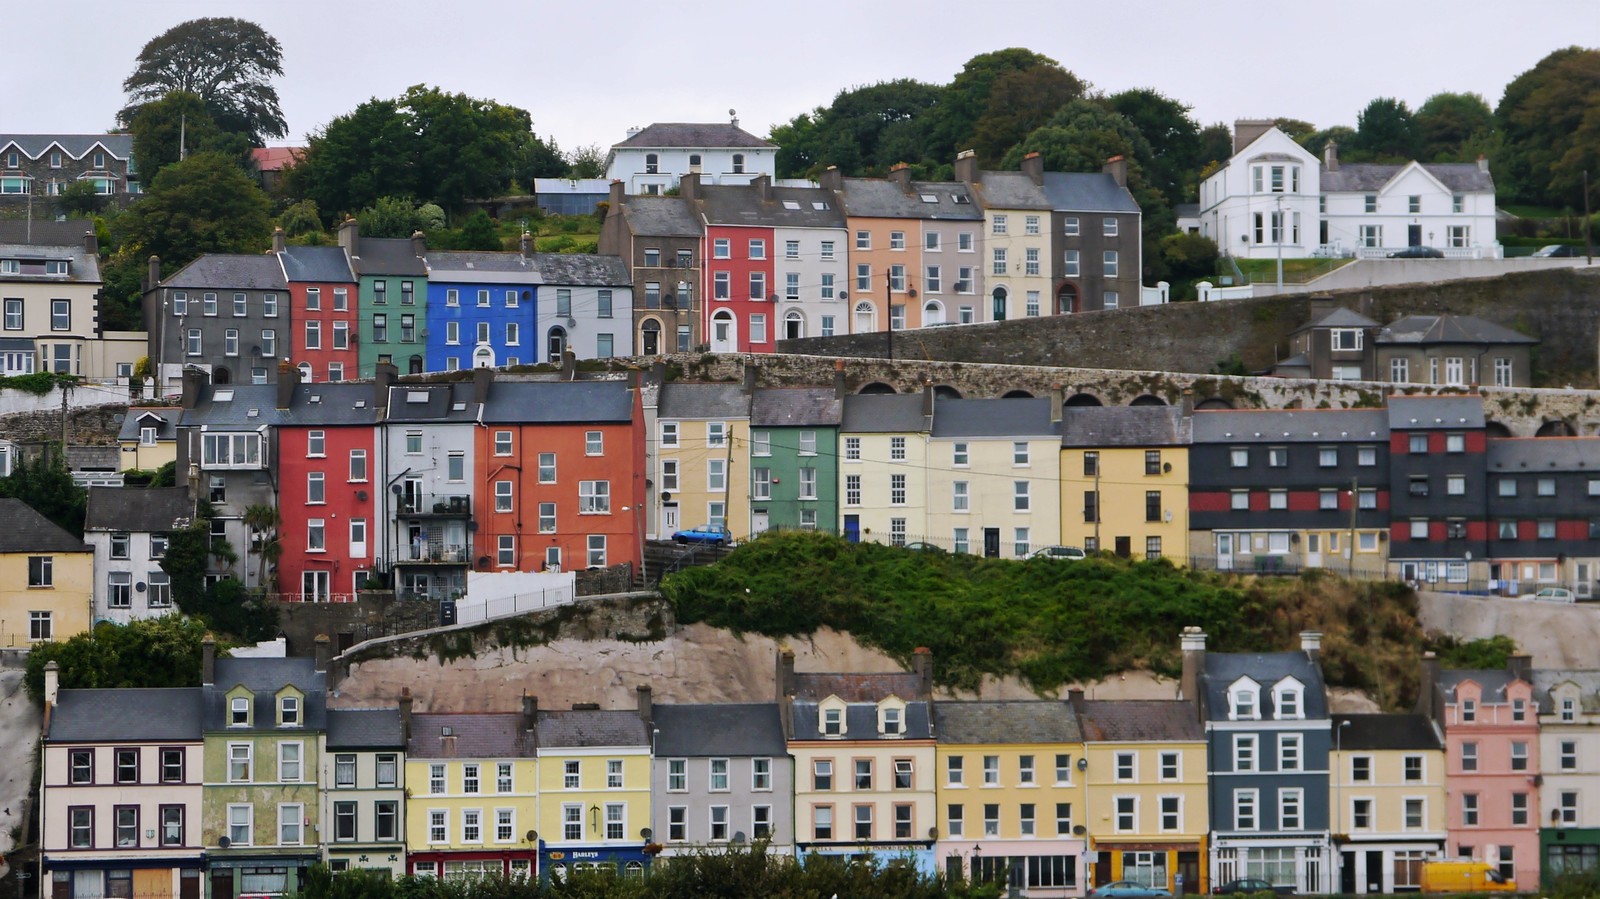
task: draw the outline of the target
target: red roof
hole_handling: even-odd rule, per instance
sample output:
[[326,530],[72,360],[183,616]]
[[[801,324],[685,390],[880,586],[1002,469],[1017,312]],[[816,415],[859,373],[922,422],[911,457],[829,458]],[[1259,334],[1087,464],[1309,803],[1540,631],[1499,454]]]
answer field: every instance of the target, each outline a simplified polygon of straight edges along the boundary
[[300,147],[266,147],[266,148],[252,148],[251,156],[260,171],[278,171],[297,161],[306,148]]

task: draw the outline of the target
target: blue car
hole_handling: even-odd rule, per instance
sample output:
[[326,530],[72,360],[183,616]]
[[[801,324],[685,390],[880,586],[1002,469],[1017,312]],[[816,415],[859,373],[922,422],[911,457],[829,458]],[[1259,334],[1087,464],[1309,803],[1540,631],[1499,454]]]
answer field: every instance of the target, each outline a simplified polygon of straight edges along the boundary
[[673,533],[672,540],[679,545],[693,544],[725,546],[732,544],[731,533],[727,527],[718,525],[703,524],[696,527],[680,530]]
[[1088,895],[1095,897],[1120,897],[1120,899],[1152,899],[1152,897],[1171,897],[1173,893],[1163,888],[1147,886],[1131,881],[1121,880],[1098,886],[1090,890]]

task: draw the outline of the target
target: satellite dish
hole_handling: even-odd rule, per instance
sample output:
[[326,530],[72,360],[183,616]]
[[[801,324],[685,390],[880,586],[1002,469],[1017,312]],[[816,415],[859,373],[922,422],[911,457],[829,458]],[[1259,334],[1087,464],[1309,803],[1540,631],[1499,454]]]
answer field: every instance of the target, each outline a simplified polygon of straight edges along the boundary
[[218,844],[219,848],[226,849],[231,846],[231,839],[226,836],[219,837]]
[[733,107],[728,110],[728,115],[732,116],[736,115],[736,111]]
[[526,832],[525,837],[526,841],[532,843],[537,839],[537,831],[531,829]]

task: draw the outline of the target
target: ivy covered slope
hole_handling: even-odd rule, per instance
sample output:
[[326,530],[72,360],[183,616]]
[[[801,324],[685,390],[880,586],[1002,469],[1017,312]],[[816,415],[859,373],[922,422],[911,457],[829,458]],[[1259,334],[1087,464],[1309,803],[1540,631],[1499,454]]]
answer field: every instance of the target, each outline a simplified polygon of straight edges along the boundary
[[908,550],[871,543],[854,544],[821,533],[764,534],[715,565],[671,574],[661,587],[681,620],[773,636],[804,635],[829,626],[905,660],[918,645],[933,650],[937,680],[950,687],[973,688],[984,675],[1014,675],[1041,692],[1141,667],[1174,677],[1180,671],[1179,633],[1184,626],[1199,626],[1210,636],[1209,648],[1220,651],[1277,651],[1297,648],[1300,630],[1323,632],[1324,670],[1329,684],[1364,689],[1387,708],[1400,708],[1412,700],[1423,641],[1415,594],[1399,583],[1349,581],[1317,571],[1293,579],[1236,576],[1178,568],[1164,561],[1136,562],[1104,557],[1078,561],[1039,559],[1016,561]]

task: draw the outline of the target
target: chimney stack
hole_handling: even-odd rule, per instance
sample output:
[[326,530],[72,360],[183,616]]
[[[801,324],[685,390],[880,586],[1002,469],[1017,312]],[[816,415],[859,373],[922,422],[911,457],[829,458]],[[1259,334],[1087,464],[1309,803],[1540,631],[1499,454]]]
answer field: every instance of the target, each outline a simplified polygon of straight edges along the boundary
[[353,217],[348,217],[339,225],[338,234],[338,245],[345,250],[347,254],[353,257],[360,255],[360,245],[359,222]]
[[846,394],[846,387],[845,364],[843,359],[836,359],[834,363],[834,390],[836,398],[842,400]]
[[1529,653],[1520,652],[1511,655],[1508,659],[1508,671],[1514,677],[1532,685],[1532,657]]
[[390,388],[396,383],[398,376],[398,368],[390,363],[378,363],[375,368],[374,379],[374,408],[382,409],[387,408],[389,392]]
[[97,236],[92,228],[85,232],[83,244],[86,255],[97,258],[99,254]]
[[1420,664],[1418,691],[1414,711],[1431,719],[1435,718],[1438,711],[1435,707],[1435,695],[1437,690],[1439,667],[1438,658],[1433,651],[1423,653]]
[[1477,165],[1480,172],[1485,174],[1489,174],[1489,164],[1485,154],[1479,154],[1477,161]]
[[286,236],[283,228],[280,226],[274,228],[272,239],[272,252],[277,253],[285,252],[286,247]]
[[698,201],[700,197],[700,173],[690,172],[681,176],[679,183],[679,193],[682,198],[692,201]]
[[1302,650],[1313,664],[1320,666],[1321,658],[1322,633],[1318,631],[1302,631],[1300,635]]
[[181,390],[181,406],[185,409],[193,409],[197,403],[200,395],[209,383],[209,373],[204,369],[197,367],[187,367],[182,371]]
[[276,408],[283,410],[290,408],[295,391],[299,383],[299,369],[286,360],[282,360],[279,364],[276,392]]
[[1111,176],[1118,186],[1123,188],[1127,188],[1127,160],[1121,154],[1110,158],[1102,167],[1102,172]]
[[818,181],[820,187],[837,192],[842,190],[842,173],[837,166],[830,165],[828,168],[819,174]]
[[158,287],[161,281],[161,272],[160,257],[152,254],[147,261],[147,267],[146,278],[148,282],[146,286],[146,290],[152,290]]
[[772,203],[775,199],[770,175],[764,173],[755,178],[752,183],[759,193],[760,200],[764,203]]
[[44,702],[47,709],[56,705],[58,700],[59,686],[59,663],[53,659],[46,663],[44,671]]
[[891,167],[887,175],[887,180],[896,185],[900,191],[907,194],[911,193],[911,170],[909,164],[901,162]]
[[524,694],[522,698],[522,716],[524,730],[531,731],[536,730],[538,709],[538,701],[537,696]]
[[411,734],[411,728],[414,700],[409,687],[403,687],[399,698],[397,707],[402,729],[402,742],[408,742]]
[[561,380],[570,381],[576,381],[577,363],[575,350],[569,346],[563,351],[559,375]]
[[202,639],[202,685],[211,685],[215,683],[215,673],[216,649],[214,637],[208,632]]
[[1338,145],[1335,140],[1329,139],[1325,145],[1323,153],[1323,161],[1324,169],[1329,172],[1335,172],[1339,171]]
[[1235,121],[1233,145],[1233,153],[1237,154],[1267,132],[1276,127],[1276,121],[1272,119],[1240,119]]
[[620,211],[624,202],[625,194],[625,185],[623,181],[619,179],[613,179],[609,185],[609,195],[608,200],[609,204],[608,215]]
[[331,641],[327,634],[318,634],[314,639],[314,672],[323,673],[329,671],[329,663],[331,656]]
[[1020,168],[1022,173],[1028,176],[1035,186],[1042,186],[1044,172],[1042,155],[1037,152],[1030,152],[1024,156]]
[[415,257],[421,258],[426,255],[426,245],[425,236],[423,232],[419,230],[414,232],[411,236],[412,252]]
[[519,242],[519,247],[521,255],[524,259],[531,259],[533,252],[534,243],[531,233],[525,230],[521,235]]
[[641,684],[636,687],[638,712],[641,719],[647,728],[651,726],[653,718],[652,688],[646,684]]
[[474,368],[472,375],[473,393],[473,402],[481,405],[487,401],[495,375],[494,369],[486,367]]
[[912,663],[913,670],[917,677],[919,698],[930,699],[933,691],[933,656],[931,650],[927,647],[916,647],[913,652]]
[[1075,686],[1068,689],[1068,702],[1076,714],[1082,714],[1082,708],[1085,698],[1084,690],[1080,687]]
[[747,359],[744,364],[742,372],[743,376],[743,384],[742,391],[748,397],[753,393],[757,386],[758,381],[759,367],[755,364],[753,360]]
[[787,647],[781,647],[777,656],[776,681],[776,697],[780,702],[793,694],[795,689],[795,659],[794,652]]
[[1310,297],[1308,302],[1309,314],[1309,324],[1315,324],[1333,312],[1335,307],[1335,302],[1332,296],[1327,294],[1318,294]]
[[968,149],[959,152],[954,163],[954,175],[956,180],[969,184],[975,183],[978,179],[978,161],[974,150]]
[[1064,388],[1062,384],[1052,384],[1050,398],[1050,415],[1052,424],[1058,424],[1063,420]]
[[935,396],[934,388],[931,380],[926,380],[923,386],[923,415],[930,418],[934,414]]
[[1180,698],[1187,701],[1195,702],[1200,714],[1204,714],[1200,704],[1199,681],[1204,672],[1206,652],[1207,636],[1199,627],[1190,626],[1183,628],[1180,639],[1182,658],[1182,670],[1180,684]]

